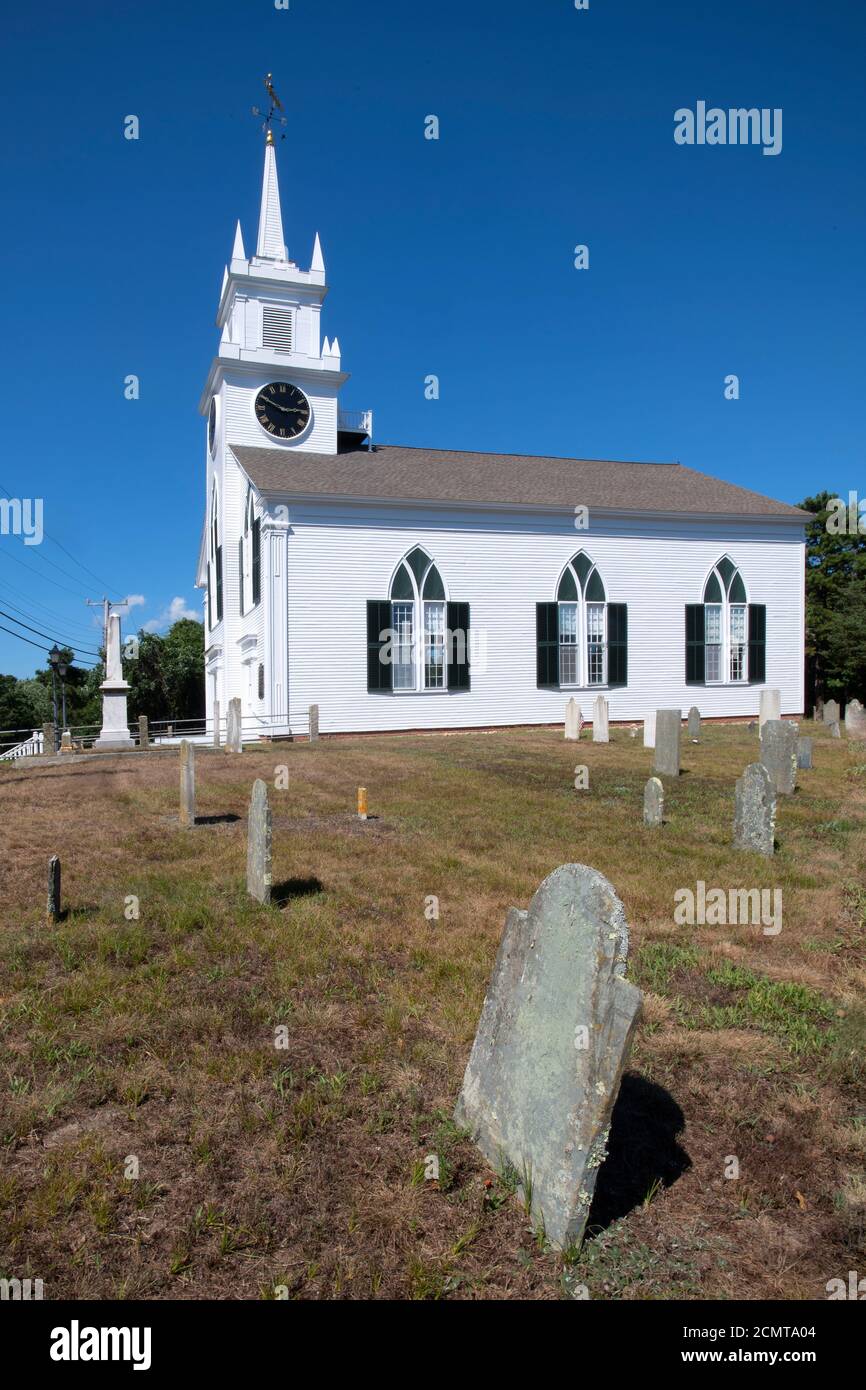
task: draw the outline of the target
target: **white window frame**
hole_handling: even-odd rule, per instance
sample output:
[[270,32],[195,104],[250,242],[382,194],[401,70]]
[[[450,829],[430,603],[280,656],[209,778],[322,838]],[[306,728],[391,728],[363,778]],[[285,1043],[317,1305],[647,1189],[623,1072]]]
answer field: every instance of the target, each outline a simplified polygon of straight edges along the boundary
[[[602,579],[605,595],[605,600],[586,600],[585,595],[585,585],[581,583],[570,561],[557,580],[557,595],[566,569],[571,573],[578,595],[578,599],[562,600],[557,599],[558,617],[557,637],[559,650],[559,664],[558,675],[560,688],[568,690],[598,690],[607,688],[608,678],[608,656],[607,589]],[[599,645],[590,643],[590,610],[601,609],[602,661],[601,680],[591,680],[590,646]],[[576,631],[574,643],[563,643],[562,609],[576,609]],[[576,648],[574,680],[563,680],[562,659],[563,646]],[[594,573],[599,571],[597,565],[593,562],[586,576],[586,584]]]
[[[392,576],[389,593],[401,568],[408,572],[412,586],[412,598],[390,599],[392,636],[391,650],[392,672],[392,694],[402,696],[448,694],[447,594],[444,599],[425,599],[421,597],[430,569],[435,566],[441,578],[441,570],[423,546],[411,546],[401,559]],[[426,685],[428,638],[427,616],[428,610],[441,609],[442,653],[441,684]],[[395,659],[400,643],[398,639],[398,611],[402,609],[411,608],[412,654],[410,666],[414,676],[413,685],[398,686],[396,682],[397,669],[406,670],[406,664],[399,668]],[[408,563],[408,556],[416,549],[420,549],[428,560],[419,585],[412,567]]]
[[[702,593],[705,593],[711,577],[715,576],[722,597],[721,601],[703,601],[704,613],[705,685],[710,686],[748,685],[748,620],[749,594],[741,572],[731,557],[726,556],[735,569],[727,588],[716,563],[705,578]],[[711,644],[719,650],[719,676],[710,677],[706,668],[706,659],[710,644],[707,639],[710,609],[719,610],[720,640]],[[735,576],[739,574],[747,599],[732,602],[728,596]],[[737,610],[742,610],[742,637],[735,641],[734,634],[734,615]],[[733,671],[737,650],[739,650],[739,663],[742,674],[734,677]]]

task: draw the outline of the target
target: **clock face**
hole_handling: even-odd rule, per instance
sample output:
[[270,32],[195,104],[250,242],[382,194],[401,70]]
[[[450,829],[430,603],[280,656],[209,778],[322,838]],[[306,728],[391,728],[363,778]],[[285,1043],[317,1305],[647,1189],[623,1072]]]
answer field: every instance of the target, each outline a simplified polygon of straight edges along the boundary
[[268,384],[258,393],[255,403],[256,416],[261,426],[272,436],[282,439],[293,439],[305,430],[311,418],[311,406],[303,392],[293,385],[285,382]]
[[208,420],[208,448],[212,456],[214,451],[216,424],[216,398],[214,397],[211,401]]

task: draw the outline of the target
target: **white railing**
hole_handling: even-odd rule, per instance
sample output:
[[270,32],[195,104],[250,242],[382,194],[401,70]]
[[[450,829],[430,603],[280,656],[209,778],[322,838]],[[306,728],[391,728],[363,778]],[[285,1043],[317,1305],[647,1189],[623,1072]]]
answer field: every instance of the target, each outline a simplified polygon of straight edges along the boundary
[[34,730],[31,736],[20,743],[9,748],[0,755],[0,760],[9,760],[41,754],[43,746],[43,732]]
[[365,434],[372,439],[373,427],[373,414],[372,410],[362,411],[351,411],[340,409],[338,413],[338,429]]

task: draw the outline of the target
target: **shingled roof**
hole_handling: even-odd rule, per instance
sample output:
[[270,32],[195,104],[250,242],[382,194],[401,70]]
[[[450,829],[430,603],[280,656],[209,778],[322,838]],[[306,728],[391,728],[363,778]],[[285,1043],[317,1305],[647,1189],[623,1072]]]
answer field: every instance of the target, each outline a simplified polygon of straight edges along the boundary
[[571,508],[579,505],[602,510],[807,519],[808,512],[673,463],[645,463],[481,453],[394,446],[326,455],[291,450],[232,445],[231,450],[258,490],[265,494],[405,502]]

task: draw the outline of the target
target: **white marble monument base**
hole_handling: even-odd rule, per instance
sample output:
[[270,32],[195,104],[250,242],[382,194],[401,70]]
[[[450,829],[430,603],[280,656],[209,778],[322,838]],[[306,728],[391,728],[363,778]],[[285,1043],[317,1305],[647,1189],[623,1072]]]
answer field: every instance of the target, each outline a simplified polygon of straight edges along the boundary
[[127,725],[127,691],[131,687],[124,681],[122,684],[109,686],[104,684],[100,687],[103,699],[103,723],[100,735],[95,741],[93,747],[100,749],[117,749],[134,748],[135,744]]

